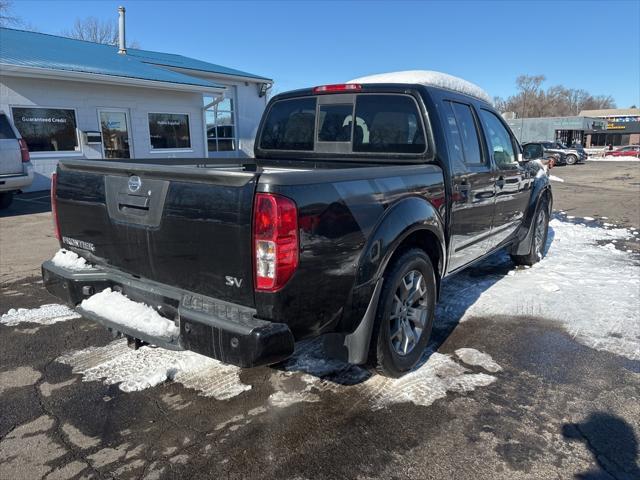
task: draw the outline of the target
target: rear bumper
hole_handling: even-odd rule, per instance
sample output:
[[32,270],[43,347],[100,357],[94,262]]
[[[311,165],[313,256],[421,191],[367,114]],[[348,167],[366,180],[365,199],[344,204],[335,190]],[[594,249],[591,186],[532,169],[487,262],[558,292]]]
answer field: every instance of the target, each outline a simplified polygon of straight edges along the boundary
[[[265,321],[255,318],[255,309],[214,299],[153,282],[140,280],[121,272],[98,268],[87,270],[70,270],[59,267],[49,261],[42,263],[42,274],[45,287],[51,293],[73,307],[86,318],[101,324],[115,332],[161,347],[174,350],[189,350],[224,362],[242,367],[252,367],[280,362],[290,356],[294,349],[294,337],[286,324]],[[154,337],[82,309],[80,304],[84,299],[107,288],[121,292],[133,301],[142,302],[152,307],[159,313],[179,325],[179,336],[170,338]]]
[[30,162],[23,165],[23,173],[17,174],[0,175],[0,192],[15,191],[29,187],[33,181],[33,168]]

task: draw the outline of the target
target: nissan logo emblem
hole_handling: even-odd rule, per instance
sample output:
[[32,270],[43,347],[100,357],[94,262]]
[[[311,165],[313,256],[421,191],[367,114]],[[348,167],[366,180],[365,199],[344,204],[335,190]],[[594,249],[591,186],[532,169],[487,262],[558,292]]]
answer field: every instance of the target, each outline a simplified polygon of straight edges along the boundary
[[133,175],[135,176],[130,176],[128,182],[128,187],[130,192],[134,193],[139,191],[142,185],[142,181],[141,181],[140,177]]

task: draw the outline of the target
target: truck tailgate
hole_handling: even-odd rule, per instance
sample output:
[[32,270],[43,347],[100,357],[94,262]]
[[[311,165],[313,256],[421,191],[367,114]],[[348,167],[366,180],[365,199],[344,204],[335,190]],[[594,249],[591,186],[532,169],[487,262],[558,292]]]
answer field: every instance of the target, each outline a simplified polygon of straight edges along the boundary
[[254,192],[258,175],[254,173],[217,168],[199,168],[195,166],[173,166],[72,160],[60,162],[57,180],[57,208],[63,247],[71,249],[96,264],[117,269],[143,279],[148,279],[192,292],[247,306],[253,306],[253,271],[251,249],[251,220]]

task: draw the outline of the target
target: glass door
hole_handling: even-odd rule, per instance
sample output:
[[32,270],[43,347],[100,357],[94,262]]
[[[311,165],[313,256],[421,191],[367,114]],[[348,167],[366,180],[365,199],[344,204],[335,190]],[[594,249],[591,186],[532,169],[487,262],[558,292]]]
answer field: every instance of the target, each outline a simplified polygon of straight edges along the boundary
[[128,121],[126,110],[99,110],[99,116],[102,135],[103,151],[103,157],[106,159],[130,159],[130,147]]

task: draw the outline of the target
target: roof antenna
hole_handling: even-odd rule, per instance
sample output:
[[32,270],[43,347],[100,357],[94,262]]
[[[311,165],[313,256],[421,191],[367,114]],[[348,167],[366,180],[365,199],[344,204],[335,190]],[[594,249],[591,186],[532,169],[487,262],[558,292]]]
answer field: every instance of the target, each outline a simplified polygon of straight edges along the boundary
[[126,54],[125,28],[125,6],[118,6],[119,18],[119,47],[118,54]]

